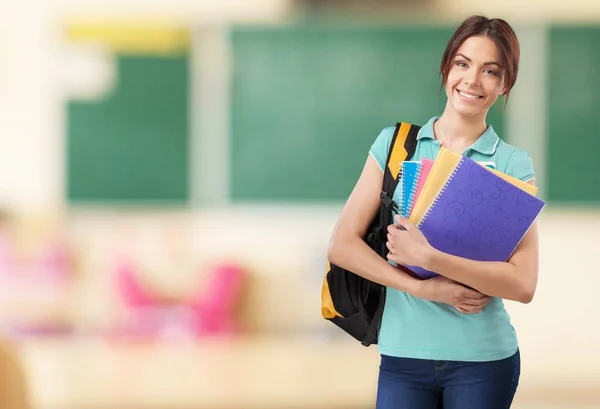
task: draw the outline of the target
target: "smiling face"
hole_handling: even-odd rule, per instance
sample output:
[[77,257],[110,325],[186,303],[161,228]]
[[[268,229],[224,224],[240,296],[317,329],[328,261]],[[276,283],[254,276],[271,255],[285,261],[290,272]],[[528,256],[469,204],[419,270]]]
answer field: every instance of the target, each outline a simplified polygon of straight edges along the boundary
[[504,71],[498,50],[493,41],[486,36],[474,36],[465,40],[458,49],[452,60],[445,85],[445,89],[450,107],[460,115],[469,116],[485,116],[498,97],[505,92],[503,76]]

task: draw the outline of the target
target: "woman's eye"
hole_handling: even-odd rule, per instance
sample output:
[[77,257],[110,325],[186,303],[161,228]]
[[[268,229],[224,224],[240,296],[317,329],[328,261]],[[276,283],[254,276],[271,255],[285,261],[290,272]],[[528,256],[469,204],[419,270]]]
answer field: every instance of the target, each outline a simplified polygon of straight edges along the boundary
[[497,75],[496,71],[490,69],[486,69],[484,72],[488,74],[496,76]]
[[468,65],[464,62],[457,62],[456,65],[462,68],[466,68],[467,66]]

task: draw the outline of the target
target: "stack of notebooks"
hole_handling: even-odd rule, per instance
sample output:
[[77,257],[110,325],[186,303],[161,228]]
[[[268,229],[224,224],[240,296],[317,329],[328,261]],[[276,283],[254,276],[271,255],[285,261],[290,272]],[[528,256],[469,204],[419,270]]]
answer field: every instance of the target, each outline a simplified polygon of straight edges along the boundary
[[[405,161],[402,165],[402,193],[400,213],[419,228],[433,247],[446,253],[478,261],[507,261],[544,207],[546,203],[536,197],[537,188],[485,165],[446,149],[442,148],[435,160]],[[413,273],[423,279],[431,278],[437,274],[417,266],[405,266]]]

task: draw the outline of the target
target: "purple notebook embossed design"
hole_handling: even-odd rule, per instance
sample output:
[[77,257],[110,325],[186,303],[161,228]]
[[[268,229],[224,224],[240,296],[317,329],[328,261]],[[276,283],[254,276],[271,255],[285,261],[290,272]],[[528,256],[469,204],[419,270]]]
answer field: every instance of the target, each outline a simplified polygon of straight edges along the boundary
[[[469,158],[463,156],[453,173],[419,225],[420,229],[433,247],[446,253],[479,261],[507,261],[546,204],[536,197],[524,191],[482,167]],[[406,266],[422,278],[431,278],[437,274],[419,267]]]

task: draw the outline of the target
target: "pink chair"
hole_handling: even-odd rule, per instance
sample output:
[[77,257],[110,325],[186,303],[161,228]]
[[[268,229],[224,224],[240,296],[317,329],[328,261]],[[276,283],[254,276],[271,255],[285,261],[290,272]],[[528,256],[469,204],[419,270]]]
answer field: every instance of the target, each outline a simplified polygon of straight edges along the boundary
[[244,272],[242,268],[232,263],[219,265],[211,272],[211,276],[197,294],[188,300],[168,300],[159,294],[154,294],[142,285],[131,262],[122,259],[117,266],[116,279],[117,294],[124,309],[124,315],[111,334],[117,337],[152,339],[174,333],[182,336],[195,337],[232,334],[236,332],[235,317],[235,309],[244,283]]
[[143,287],[136,275],[135,270],[131,262],[123,260],[118,264],[116,274],[116,284],[118,293],[122,301],[127,308],[138,308],[151,307],[159,304],[159,300],[152,296],[147,289]]
[[217,266],[213,271],[205,287],[201,289],[198,295],[191,300],[190,306],[195,312],[195,333],[199,335],[214,334],[231,334],[236,332],[235,317],[235,310],[242,291],[245,277],[244,271],[240,266],[233,263],[228,263]]

